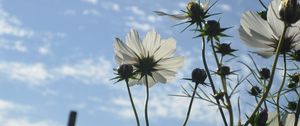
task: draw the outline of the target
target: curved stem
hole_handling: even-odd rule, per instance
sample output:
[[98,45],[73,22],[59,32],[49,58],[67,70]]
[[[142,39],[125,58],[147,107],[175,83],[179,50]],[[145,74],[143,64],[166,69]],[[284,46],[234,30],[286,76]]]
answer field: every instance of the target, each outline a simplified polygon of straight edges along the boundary
[[190,113],[192,106],[193,102],[196,92],[198,85],[199,84],[195,84],[194,90],[192,95],[188,110],[185,120],[183,124],[183,126],[186,126],[187,123],[190,115]]
[[128,83],[128,79],[125,80],[128,92],[128,93],[130,100],[134,113],[136,120],[137,126],[140,126],[139,118],[135,107],[133,99],[131,93],[130,88]]
[[285,83],[286,75],[286,55],[284,52],[283,56],[284,64],[283,78],[281,84],[277,93],[276,100],[276,108],[278,120],[278,124],[281,124],[280,117],[280,107],[279,109],[280,103],[279,104],[280,100],[280,95],[282,90]]
[[148,113],[148,108],[149,94],[149,90],[148,79],[147,75],[145,75],[145,79],[146,91],[145,106],[144,110],[145,112],[145,118],[146,126],[149,126]]
[[[223,88],[225,94],[226,104],[227,102],[227,107],[226,107],[229,113],[230,125],[231,126],[235,125],[234,124],[233,110],[232,107],[231,103],[230,98],[228,95],[226,80],[226,76],[222,75],[220,75],[221,80]],[[213,51],[214,57],[218,67],[219,70],[222,64],[218,61],[218,59],[214,46],[213,38],[211,38],[211,47]]]
[[[206,61],[205,48],[205,39],[203,34],[202,36],[202,59],[204,66],[206,72],[208,77],[209,81],[210,82],[213,93],[214,94],[218,93],[217,92],[215,88],[215,86],[211,76],[209,72],[209,69]],[[221,106],[220,107],[220,102],[217,98],[216,101],[218,105],[218,108],[220,112],[222,118],[225,126],[228,126],[225,115]]]
[[249,125],[251,119],[252,121],[253,119],[255,114],[259,109],[262,104],[267,97],[273,83],[273,79],[274,77],[277,64],[281,48],[282,48],[283,43],[287,28],[288,28],[286,24],[285,24],[282,35],[281,34],[280,40],[278,44],[278,46],[276,50],[274,61],[272,67],[270,78],[270,79],[267,86],[265,91],[256,107],[252,113],[250,117],[245,123],[244,125],[246,126]]

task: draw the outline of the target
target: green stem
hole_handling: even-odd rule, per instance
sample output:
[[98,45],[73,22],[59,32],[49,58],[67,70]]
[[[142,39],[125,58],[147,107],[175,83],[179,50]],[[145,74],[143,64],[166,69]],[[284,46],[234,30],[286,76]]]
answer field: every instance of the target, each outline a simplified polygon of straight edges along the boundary
[[187,123],[190,115],[190,113],[194,99],[198,85],[199,84],[195,84],[194,90],[191,98],[189,106],[188,111],[186,115],[185,122],[184,120],[183,126],[186,126]]
[[[215,88],[215,86],[211,76],[209,72],[209,70],[206,59],[205,50],[205,39],[203,34],[202,36],[202,59],[204,66],[206,72],[208,77],[209,81],[210,82],[213,93],[214,94],[218,93],[217,92]],[[216,99],[217,105],[218,103],[218,108],[220,112],[222,118],[225,126],[228,126],[225,115],[221,106],[220,107],[220,103],[219,99]]]
[[[222,85],[224,90],[225,98],[227,103],[227,107],[226,107],[229,113],[230,121],[230,126],[233,126],[234,124],[233,110],[232,107],[231,103],[230,98],[228,95],[226,80],[226,76],[222,75],[220,75],[221,81],[222,81]],[[222,64],[221,65],[219,61],[218,60],[218,59],[214,46],[213,38],[211,38],[211,47],[213,51],[214,57],[218,67],[219,70]]]
[[278,124],[281,124],[280,117],[280,107],[279,109],[280,103],[279,104],[280,100],[280,95],[282,90],[285,83],[286,75],[286,55],[284,52],[283,56],[284,64],[283,78],[281,84],[277,93],[276,100],[276,108],[278,120]]
[[300,103],[299,105],[300,101],[300,98],[298,94],[298,96],[297,109],[295,115],[295,119],[294,126],[297,126],[298,124],[299,117],[300,111]]
[[286,32],[287,28],[288,28],[286,24],[285,23],[284,29],[279,41],[278,46],[276,50],[274,61],[272,67],[270,78],[270,79],[266,88],[266,90],[262,96],[259,102],[256,107],[252,113],[250,117],[245,123],[244,125],[246,126],[249,125],[250,121],[251,119],[252,121],[254,117],[256,112],[257,112],[264,101],[267,97],[273,83],[273,79],[274,77],[277,64],[280,52],[281,49],[284,41],[284,39]]
[[139,118],[135,107],[133,99],[131,93],[128,81],[128,79],[124,80],[126,81],[126,85],[127,87],[128,93],[130,100],[134,113],[136,120],[137,126],[140,126]]
[[144,109],[145,113],[145,118],[146,126],[149,126],[148,113],[148,107],[149,95],[149,91],[148,78],[146,74],[145,77],[145,81],[146,85],[145,83],[146,87],[146,92],[145,107],[145,111]]

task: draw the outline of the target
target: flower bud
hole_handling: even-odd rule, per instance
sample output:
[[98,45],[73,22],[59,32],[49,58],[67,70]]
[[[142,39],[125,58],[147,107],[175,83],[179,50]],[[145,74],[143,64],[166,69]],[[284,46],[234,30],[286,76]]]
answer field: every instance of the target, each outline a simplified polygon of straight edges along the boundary
[[281,20],[289,24],[292,24],[297,22],[300,18],[300,13],[299,15],[300,9],[300,7],[297,1],[298,0],[281,0],[281,2],[279,8],[279,15]]
[[289,101],[288,104],[287,108],[292,111],[296,111],[297,107],[297,103],[292,101]]
[[218,69],[217,73],[220,75],[225,76],[231,74],[230,69],[230,67],[226,66],[222,66]]
[[253,86],[250,91],[249,93],[253,96],[257,96],[261,93],[261,89],[257,86]]
[[260,78],[266,80],[270,78],[270,70],[267,68],[262,68],[259,72]]
[[225,93],[223,92],[219,92],[215,94],[214,97],[214,98],[218,100],[223,99],[223,98],[225,95]]
[[265,109],[259,113],[259,117],[257,121],[259,121],[257,123],[258,125],[256,126],[266,126],[266,125],[268,118],[268,111],[265,107]]
[[189,17],[191,17],[192,21],[195,22],[202,22],[203,19],[205,15],[204,9],[197,3],[195,2],[189,2],[186,7],[187,8]]
[[205,79],[206,81],[207,76],[206,71],[203,69],[201,69],[197,68],[193,70],[192,73],[192,82],[195,82],[197,84],[204,84]]
[[287,87],[291,89],[295,88],[297,85],[297,83],[291,81],[291,82],[288,83]]
[[290,81],[294,82],[295,83],[299,83],[300,75],[299,73],[295,73],[295,74],[288,76],[290,77]]
[[216,36],[220,34],[221,30],[220,23],[214,20],[210,20],[206,22],[205,27],[205,33],[209,36]]
[[124,79],[127,79],[131,77],[133,73],[133,69],[132,65],[126,64],[122,64],[118,69],[117,71],[120,77]]
[[222,54],[223,56],[228,55],[234,55],[232,53],[237,50],[231,48],[230,44],[226,43],[220,43],[222,44],[217,43],[216,49],[218,50],[215,52]]

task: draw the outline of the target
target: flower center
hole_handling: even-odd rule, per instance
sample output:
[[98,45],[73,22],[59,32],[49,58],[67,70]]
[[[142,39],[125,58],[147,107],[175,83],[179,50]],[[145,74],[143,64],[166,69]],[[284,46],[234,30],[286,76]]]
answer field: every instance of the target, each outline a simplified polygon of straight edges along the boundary
[[[282,43],[282,46],[280,52],[281,54],[285,53],[290,52],[293,47],[292,44],[294,43],[293,39],[295,38],[293,37],[285,37]],[[273,40],[275,41],[273,45],[270,45],[270,46],[275,48],[276,49],[277,49],[279,45],[279,41],[281,40]],[[280,36],[279,38],[281,38]]]
[[138,58],[138,63],[133,66],[137,67],[137,72],[140,72],[142,76],[149,75],[151,76],[152,74],[150,73],[157,70],[154,68],[157,63],[157,61],[156,63],[153,57],[149,57],[149,56],[147,57],[143,57],[139,59]]
[[203,9],[198,3],[194,2],[189,2],[187,6],[188,13],[192,21],[193,22],[197,22],[202,21],[205,14]]

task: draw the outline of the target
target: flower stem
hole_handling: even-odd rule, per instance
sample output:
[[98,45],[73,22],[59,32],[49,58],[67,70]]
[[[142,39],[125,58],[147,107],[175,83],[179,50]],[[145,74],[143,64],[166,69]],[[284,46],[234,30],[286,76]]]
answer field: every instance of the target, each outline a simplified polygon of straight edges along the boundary
[[282,35],[281,34],[280,40],[278,44],[278,46],[276,50],[274,61],[273,63],[271,72],[270,79],[266,88],[266,89],[259,102],[256,106],[256,107],[252,113],[250,117],[245,123],[244,125],[246,126],[249,125],[251,119],[252,121],[256,113],[259,109],[262,104],[267,97],[273,83],[273,79],[274,77],[277,64],[280,52],[281,49],[284,41],[284,39],[288,26],[285,24]]
[[[206,59],[205,50],[206,52],[205,45],[205,38],[203,34],[202,37],[202,59],[204,66],[206,72],[208,77],[209,81],[210,82],[213,93],[214,94],[218,93],[217,92],[213,81],[211,76],[209,72],[209,70]],[[216,100],[218,107],[219,110],[225,126],[228,126],[225,115],[221,106],[220,103],[219,99],[216,99]]]
[[279,107],[280,103],[279,105],[280,99],[280,95],[282,90],[285,83],[286,75],[286,55],[284,52],[283,56],[284,64],[283,78],[281,84],[277,93],[276,100],[276,108],[278,120],[278,124],[281,124],[280,117],[280,108]]
[[146,126],[149,126],[148,113],[148,108],[149,94],[149,90],[148,79],[147,75],[145,75],[145,79],[146,91],[145,106],[144,110],[145,108],[144,112],[145,110],[145,118]]
[[128,79],[126,79],[126,84],[128,92],[128,93],[132,107],[135,115],[137,126],[140,126],[139,118],[135,107],[133,99],[131,93],[128,81]]
[[184,120],[183,126],[186,126],[187,123],[190,115],[190,113],[194,99],[198,85],[199,84],[195,84],[195,85],[192,96],[190,102],[187,114],[186,115],[185,122]]
[[298,94],[298,96],[297,109],[295,115],[295,119],[294,126],[297,126],[298,124],[299,117],[300,111],[300,103],[299,105],[300,101],[300,98]]
[[[234,124],[233,110],[232,107],[231,103],[230,98],[228,95],[226,80],[226,77],[223,75],[220,76],[221,80],[225,95],[225,98],[228,105],[226,106],[228,107],[226,107],[229,113],[230,123],[229,122],[230,126],[233,126]],[[211,38],[211,47],[213,51],[214,57],[218,67],[219,70],[222,64],[218,61],[218,59],[214,46],[213,38]]]

